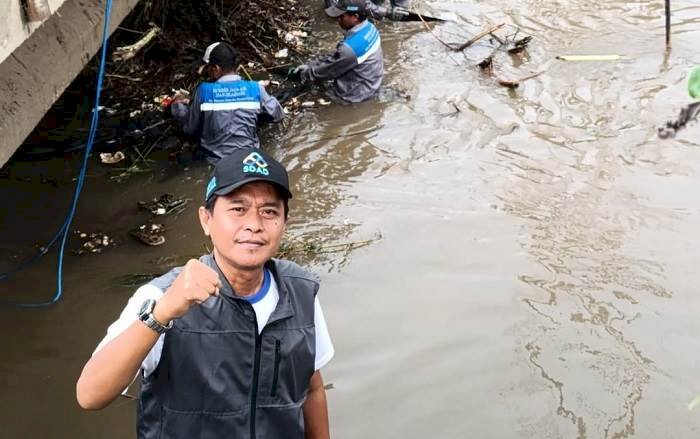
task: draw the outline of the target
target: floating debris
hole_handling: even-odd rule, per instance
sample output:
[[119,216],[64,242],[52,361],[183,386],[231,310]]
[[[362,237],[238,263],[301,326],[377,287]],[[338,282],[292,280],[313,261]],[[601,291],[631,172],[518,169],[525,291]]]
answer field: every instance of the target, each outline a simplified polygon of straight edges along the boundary
[[564,55],[556,56],[556,59],[566,61],[613,61],[623,59],[621,55],[612,54],[608,55]]
[[113,239],[106,234],[101,232],[87,233],[76,229],[73,233],[81,240],[81,245],[79,249],[73,251],[74,254],[79,255],[90,253],[101,253],[103,249],[115,245]]
[[521,39],[513,41],[511,45],[505,50],[511,54],[515,54],[523,52],[527,47],[533,38],[532,36],[527,36]]
[[133,44],[116,48],[113,53],[113,59],[116,61],[126,61],[132,58],[142,49],[146,46],[160,33],[161,29],[157,26],[153,25],[152,27],[140,40]]
[[700,102],[695,102],[681,109],[677,120],[666,122],[666,126],[658,128],[657,133],[660,138],[665,139],[674,137],[677,132],[685,127],[690,122],[700,117]]
[[102,163],[106,164],[110,164],[110,165],[119,163],[125,159],[125,155],[122,151],[118,151],[114,153],[100,153],[100,159]]
[[377,235],[375,238],[361,241],[346,242],[340,243],[332,243],[324,242],[318,239],[309,239],[301,237],[295,237],[286,235],[283,239],[278,250],[277,257],[288,259],[295,255],[307,257],[307,258],[326,253],[337,253],[339,252],[348,253],[354,250],[368,245],[380,239],[382,235]]
[[147,211],[154,215],[164,215],[169,214],[175,211],[182,211],[189,200],[188,198],[181,197],[177,198],[174,194],[166,193],[157,198],[153,198],[150,202],[139,201],[137,204],[139,209]]
[[700,395],[698,396],[696,396],[688,405],[688,410],[691,411],[699,405],[700,405]]
[[115,277],[110,281],[114,284],[119,286],[124,287],[132,288],[139,287],[146,284],[155,278],[160,276],[164,273],[137,273],[135,274],[129,274]]
[[287,58],[288,56],[288,49],[286,48],[280,50],[274,54],[274,57],[279,59],[280,58]]
[[165,243],[165,237],[162,235],[165,231],[165,226],[162,224],[152,223],[148,223],[137,227],[129,232],[129,234],[143,244],[150,246],[158,246]]

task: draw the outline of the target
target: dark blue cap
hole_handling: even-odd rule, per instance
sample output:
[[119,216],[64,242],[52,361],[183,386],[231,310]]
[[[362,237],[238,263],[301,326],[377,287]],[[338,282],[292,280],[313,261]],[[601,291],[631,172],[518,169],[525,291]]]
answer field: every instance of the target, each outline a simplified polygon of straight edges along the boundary
[[287,172],[283,165],[260,149],[240,149],[223,158],[216,164],[212,177],[207,185],[205,198],[206,204],[216,195],[225,195],[248,183],[256,181],[264,181],[272,183],[279,189],[281,196],[287,199],[293,198],[289,188],[289,181]]

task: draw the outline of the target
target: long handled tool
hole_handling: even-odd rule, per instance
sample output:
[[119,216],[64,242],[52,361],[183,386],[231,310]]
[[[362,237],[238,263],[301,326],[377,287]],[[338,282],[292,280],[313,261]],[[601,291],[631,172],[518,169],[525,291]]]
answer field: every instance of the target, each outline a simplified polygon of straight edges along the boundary
[[669,48],[671,47],[671,13],[670,0],[665,0],[665,16],[666,22],[665,26],[666,32],[666,47]]
[[415,21],[436,22],[446,22],[447,20],[441,18],[420,14],[416,12],[410,11],[408,16],[407,16],[401,21]]

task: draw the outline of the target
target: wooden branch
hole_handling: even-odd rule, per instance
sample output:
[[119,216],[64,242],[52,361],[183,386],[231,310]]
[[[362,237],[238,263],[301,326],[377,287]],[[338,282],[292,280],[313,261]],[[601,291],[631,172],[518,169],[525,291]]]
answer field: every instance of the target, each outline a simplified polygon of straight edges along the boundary
[[491,27],[481,32],[473,37],[469,40],[462,44],[456,47],[450,46],[451,49],[457,51],[462,51],[470,46],[482,38],[494,32],[504,26],[505,26],[505,23],[502,23]]
[[546,70],[541,71],[516,80],[505,80],[498,77],[494,75],[496,80],[498,84],[509,88],[517,88],[520,84],[522,82],[526,80],[534,78],[544,73]]
[[141,39],[132,45],[117,47],[114,52],[113,55],[115,61],[126,61],[132,58],[142,49],[152,41],[160,32],[160,28],[154,25]]
[[453,47],[449,44],[444,41],[440,38],[434,33],[433,29],[431,29],[427,23],[423,18],[421,14],[417,13],[416,14],[420,19],[420,20],[428,31],[442,44],[448,48],[453,50]]
[[502,46],[506,44],[506,42],[497,35],[494,33],[490,33],[491,37],[492,37]]
[[134,82],[138,82],[142,81],[142,78],[136,77],[131,77],[123,75],[115,74],[105,74],[105,77],[109,78],[113,78],[126,80]]

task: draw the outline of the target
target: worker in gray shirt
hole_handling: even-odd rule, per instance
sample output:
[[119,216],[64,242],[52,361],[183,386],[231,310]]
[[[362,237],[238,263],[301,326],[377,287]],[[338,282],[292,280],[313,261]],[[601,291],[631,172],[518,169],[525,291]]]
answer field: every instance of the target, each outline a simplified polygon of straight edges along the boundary
[[206,49],[203,59],[208,76],[214,82],[204,82],[197,87],[191,99],[176,97],[171,106],[171,113],[182,125],[186,133],[199,135],[201,146],[210,162],[214,163],[238,149],[260,148],[260,144],[257,131],[258,122],[280,122],[284,116],[283,108],[275,97],[268,95],[264,87],[255,81],[246,81],[236,74],[237,54],[232,46],[223,42],[216,42]]
[[329,93],[332,98],[348,103],[362,102],[376,95],[384,76],[383,58],[380,35],[375,26],[367,20],[368,13],[365,4],[365,0],[331,0],[332,4],[325,10],[326,14],[336,19],[340,27],[346,31],[344,40],[338,44],[334,52],[311,61],[296,68],[295,72],[299,74],[302,81],[332,81]]
[[370,16],[374,19],[381,20],[385,18],[394,21],[403,21],[409,16],[410,12],[407,8],[409,3],[407,0],[392,0],[390,6],[383,6],[372,1],[368,0],[366,2],[366,8]]
[[[389,6],[383,6],[384,0],[365,0],[365,8],[369,17],[376,20],[388,19],[394,21],[403,21],[409,16],[410,11],[407,9],[411,0],[391,0]],[[326,9],[332,5],[332,0],[325,0]]]

